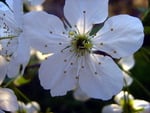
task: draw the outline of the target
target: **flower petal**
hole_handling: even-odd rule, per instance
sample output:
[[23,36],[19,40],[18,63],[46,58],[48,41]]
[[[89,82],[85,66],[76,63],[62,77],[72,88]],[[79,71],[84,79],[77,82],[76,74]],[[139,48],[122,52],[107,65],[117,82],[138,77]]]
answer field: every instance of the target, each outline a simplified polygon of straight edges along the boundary
[[17,26],[21,28],[22,30],[23,20],[23,0],[13,0],[13,10],[15,21],[16,19]]
[[25,68],[28,63],[28,62],[30,58],[30,49],[28,43],[25,38],[21,35],[18,40],[19,40],[18,47],[17,49],[11,58],[10,62],[9,62],[7,75],[10,77],[14,77],[19,74],[23,74]]
[[0,110],[0,113],[6,113],[4,111]]
[[26,2],[31,5],[33,5],[33,6],[42,4],[45,0],[23,0]]
[[122,91],[116,95],[114,99],[114,100],[117,104],[121,105],[121,102],[125,100],[125,99],[134,100],[134,97],[126,91]]
[[127,15],[120,15],[118,16],[114,16],[108,19],[105,23],[101,30],[97,33],[97,37],[94,40],[96,48],[100,50],[105,52],[115,58],[117,58],[129,56],[131,55],[138,50],[141,46],[143,42],[144,37],[143,28],[141,21],[137,18]]
[[138,109],[143,108],[143,111],[139,112],[142,113],[150,113],[150,103],[144,100],[143,100],[136,99],[133,101],[134,103],[133,102],[134,108]]
[[7,88],[0,88],[0,109],[2,109],[6,111],[16,111],[18,108],[18,104],[17,99],[13,91]]
[[108,15],[108,0],[95,0],[94,2],[91,0],[85,1],[87,0],[66,0],[64,8],[64,13],[66,17],[72,26],[77,25],[77,26],[79,30],[79,31],[83,31],[80,33],[83,33],[84,26],[85,28],[85,32],[87,32],[93,23],[94,24],[103,22],[107,17]]
[[10,9],[2,2],[0,2],[0,10],[3,11],[8,11]]
[[111,104],[111,105],[104,106],[103,110],[102,108],[102,113],[122,113],[122,109],[119,105],[115,104]]
[[126,73],[127,72],[122,71],[124,76],[124,86],[127,87],[125,86],[130,86],[132,84],[133,80],[131,76]]
[[131,56],[125,57],[120,59],[118,63],[120,64],[125,71],[130,71],[128,70],[132,69],[135,64],[134,56],[132,54]]
[[[58,17],[57,17],[53,15],[48,14],[44,12],[32,12],[27,14],[26,13],[24,20],[25,18],[25,27],[24,31],[25,37],[27,37],[28,38],[30,43],[32,47],[39,50],[44,53],[47,53],[60,51],[66,47],[66,43],[68,43],[67,39],[70,39],[65,37],[68,35],[62,33],[65,33],[65,30],[63,24]],[[35,17],[36,19],[33,22],[33,20]],[[45,24],[42,23],[44,22]]]
[[19,73],[20,65],[18,64],[13,60],[12,59],[9,63],[8,67],[7,76],[11,78],[17,76]]
[[28,112],[26,113],[38,113],[40,110],[40,105],[35,101],[33,101],[31,102],[26,105],[26,109]]
[[76,84],[76,80],[75,78],[77,70],[75,66],[76,61],[75,58],[72,53],[68,52],[61,52],[63,53],[58,53],[51,56],[41,64],[39,71],[39,77],[41,85],[46,89],[51,89],[51,95],[53,96],[57,96],[64,95],[68,92],[67,91],[74,89]]
[[6,2],[10,9],[13,11],[14,6],[13,8],[13,2],[15,1],[11,0],[6,0]]
[[106,100],[111,98],[112,96],[116,94],[122,89],[123,85],[123,76],[121,71],[111,58],[107,57],[97,56],[99,55],[94,55],[92,56],[88,56],[85,61],[85,68],[81,69],[79,79],[79,83],[82,90],[90,97]]
[[1,56],[0,57],[0,85],[2,83],[6,75],[7,71],[7,63],[5,59]]
[[82,91],[80,87],[77,87],[74,91],[73,95],[76,100],[82,101],[86,101],[91,98],[88,96],[86,95],[88,94],[86,94]]

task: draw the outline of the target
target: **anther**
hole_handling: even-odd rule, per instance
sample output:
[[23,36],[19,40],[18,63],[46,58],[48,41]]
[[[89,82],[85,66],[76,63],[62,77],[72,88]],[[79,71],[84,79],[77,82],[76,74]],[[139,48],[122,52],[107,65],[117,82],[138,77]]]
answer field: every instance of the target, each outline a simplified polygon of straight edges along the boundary
[[44,47],[48,47],[47,43]]
[[115,29],[112,28],[109,30],[113,31]]
[[79,78],[79,76],[74,77],[78,80]]
[[99,73],[96,72],[93,74],[97,75]]
[[64,74],[68,73],[66,72],[68,71],[64,71]]
[[102,62],[98,62],[99,66],[101,63]]
[[85,66],[81,66],[82,70],[84,67]]
[[59,44],[60,45],[62,45],[61,41]]
[[101,41],[100,45],[102,46],[103,44]]
[[118,52],[114,50],[113,53],[117,54],[116,53]]

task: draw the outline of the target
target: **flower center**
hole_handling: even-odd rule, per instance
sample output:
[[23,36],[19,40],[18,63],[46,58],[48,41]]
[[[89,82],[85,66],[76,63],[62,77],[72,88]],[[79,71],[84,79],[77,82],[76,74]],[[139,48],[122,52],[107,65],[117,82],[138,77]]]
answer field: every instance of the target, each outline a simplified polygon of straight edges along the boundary
[[89,38],[91,37],[85,34],[70,33],[70,35],[72,38],[71,45],[73,49],[79,56],[82,55],[83,55],[88,52],[91,52],[91,49],[93,45],[91,39]]

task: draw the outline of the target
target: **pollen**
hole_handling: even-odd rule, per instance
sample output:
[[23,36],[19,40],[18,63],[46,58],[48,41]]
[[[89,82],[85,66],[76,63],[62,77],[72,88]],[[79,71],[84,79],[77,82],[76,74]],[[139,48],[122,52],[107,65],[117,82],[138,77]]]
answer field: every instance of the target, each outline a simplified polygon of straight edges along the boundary
[[91,49],[93,46],[91,39],[89,38],[90,36],[85,35],[87,34],[80,35],[82,34],[75,34],[73,38],[72,39],[71,44],[73,48],[73,49],[77,54],[77,56],[84,56],[84,54],[88,52],[88,54],[91,50]]

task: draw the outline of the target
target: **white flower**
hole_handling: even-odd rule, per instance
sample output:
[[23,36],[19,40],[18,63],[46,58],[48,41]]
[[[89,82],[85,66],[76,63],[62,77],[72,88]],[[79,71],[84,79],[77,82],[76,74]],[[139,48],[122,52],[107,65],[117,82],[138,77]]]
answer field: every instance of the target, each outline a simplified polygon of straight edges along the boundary
[[13,91],[7,88],[0,88],[0,113],[5,113],[1,110],[10,111],[15,111],[19,108],[18,107],[17,99]]
[[0,3],[0,57],[2,64],[0,64],[1,75],[0,75],[1,77],[5,77],[5,75],[8,75],[9,77],[13,77],[17,75],[20,71],[22,73],[24,70],[26,65],[27,65],[29,58],[29,47],[27,41],[24,37],[24,31],[23,33],[24,28],[23,21],[22,0],[6,0],[8,6],[7,6],[1,2]]
[[134,64],[135,66],[135,61],[133,55],[126,57],[120,59],[119,62],[118,62],[121,67],[122,67],[123,71],[122,70],[124,77],[124,86],[128,86],[131,85],[131,84],[133,81],[132,77],[128,74],[128,71],[133,68]]
[[19,101],[18,100],[19,107],[18,111],[12,112],[15,113],[38,113],[40,110],[40,106],[37,102],[33,101],[30,102],[25,105],[23,102]]
[[[39,77],[41,85],[46,89],[50,89],[51,95],[56,96],[65,95],[68,91],[72,90],[78,86],[80,87],[82,91],[90,97],[97,98],[105,100],[109,99],[116,94],[122,89],[123,85],[123,78],[121,70],[115,63],[112,58],[119,58],[131,55],[140,48],[143,42],[143,27],[140,20],[134,17],[127,15],[120,15],[112,17],[107,20],[102,28],[94,35],[90,35],[93,25],[99,23],[103,22],[107,17],[108,13],[108,0],[96,0],[94,3],[92,0],[86,1],[82,0],[66,0],[64,8],[64,13],[69,22],[71,27],[66,30],[63,25],[63,24],[59,18],[53,15],[48,14],[44,12],[33,12],[29,13],[25,16],[25,20],[30,24],[24,29],[30,29],[26,37],[30,37],[30,41],[32,46],[37,49],[44,53],[55,53],[44,61],[42,63],[39,70]],[[94,50],[95,51],[99,54],[95,54]],[[30,21],[34,19],[34,21]]]
[[[123,112],[127,113],[127,111],[123,111],[128,109],[128,112],[133,113],[150,113],[150,103],[144,100],[137,99],[133,99],[135,98],[130,94],[128,92],[124,92],[122,91],[117,95],[115,97],[115,102],[118,104],[111,104],[103,107],[105,108],[102,109],[102,113],[123,113],[121,112],[125,113]],[[126,108],[127,107],[129,108]]]

